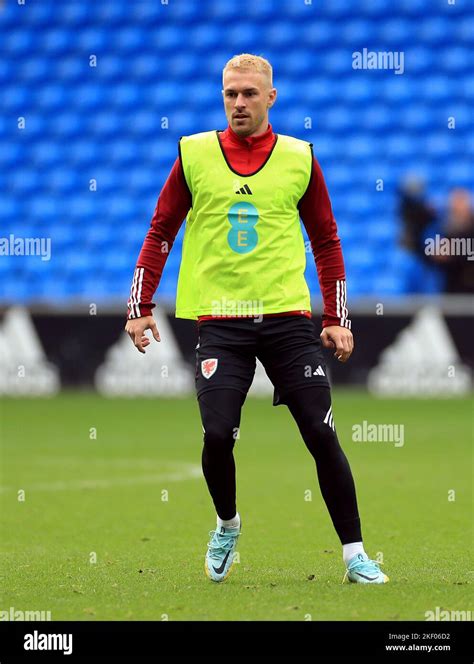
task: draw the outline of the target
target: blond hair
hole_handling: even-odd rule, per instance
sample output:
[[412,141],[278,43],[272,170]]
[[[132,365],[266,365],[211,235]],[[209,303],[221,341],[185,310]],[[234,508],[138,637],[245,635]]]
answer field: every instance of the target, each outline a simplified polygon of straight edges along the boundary
[[272,79],[273,75],[272,67],[269,61],[260,56],[245,53],[243,54],[233,56],[226,64],[223,70],[223,74],[230,69],[238,69],[256,71],[265,74],[269,79],[270,85],[273,85]]

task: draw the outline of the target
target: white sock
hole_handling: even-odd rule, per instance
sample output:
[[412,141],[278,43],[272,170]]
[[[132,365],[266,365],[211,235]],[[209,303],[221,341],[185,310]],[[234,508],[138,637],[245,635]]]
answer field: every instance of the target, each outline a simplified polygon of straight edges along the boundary
[[225,528],[240,528],[240,516],[238,512],[237,512],[235,516],[231,519],[227,520],[222,520],[218,515],[217,518],[217,524],[218,528],[224,527]]
[[366,555],[365,552],[362,541],[360,542],[355,542],[343,545],[343,559],[346,566],[350,560],[356,555],[360,553]]

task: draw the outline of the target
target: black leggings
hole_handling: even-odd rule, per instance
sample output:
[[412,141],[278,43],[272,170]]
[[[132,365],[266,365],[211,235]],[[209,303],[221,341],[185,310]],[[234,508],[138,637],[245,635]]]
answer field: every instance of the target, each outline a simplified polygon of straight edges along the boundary
[[[331,396],[329,387],[313,386],[295,391],[286,398],[286,403],[297,424],[304,441],[315,461],[320,488],[338,536],[343,544],[362,540],[354,482],[348,461],[340,445],[336,434],[332,427],[332,418],[327,416],[331,405]],[[240,424],[241,409],[246,396],[236,390],[222,389],[204,392],[198,399],[204,431],[204,445],[202,453],[202,465],[205,478],[218,515],[223,521],[233,518],[236,513],[236,489],[233,450]]]

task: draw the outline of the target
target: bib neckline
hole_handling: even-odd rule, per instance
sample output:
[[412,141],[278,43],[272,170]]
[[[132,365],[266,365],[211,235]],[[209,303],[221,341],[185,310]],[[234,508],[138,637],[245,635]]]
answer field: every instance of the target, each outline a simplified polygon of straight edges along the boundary
[[248,174],[244,174],[239,172],[232,167],[228,160],[224,150],[221,143],[219,135],[223,130],[215,130],[216,137],[223,157],[229,170],[240,177],[245,178],[251,177],[255,175],[263,169],[266,165],[271,157],[273,153],[278,140],[278,134],[275,134],[275,139],[273,144],[266,158],[259,168],[252,172]]

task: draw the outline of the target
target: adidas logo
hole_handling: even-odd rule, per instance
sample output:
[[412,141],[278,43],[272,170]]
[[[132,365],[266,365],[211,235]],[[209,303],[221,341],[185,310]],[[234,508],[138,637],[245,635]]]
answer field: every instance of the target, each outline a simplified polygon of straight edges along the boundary
[[315,371],[314,370],[313,375],[318,375],[325,376],[325,373],[320,364]]
[[323,421],[334,431],[335,431],[335,427],[332,410],[332,405],[331,405]]
[[246,184],[234,193],[239,194],[247,194],[252,195],[253,192],[251,190],[247,184]]
[[5,312],[0,328],[0,360],[1,364],[0,377],[0,395],[25,396],[40,396],[56,394],[60,387],[59,369],[48,361],[35,326],[27,309],[22,307],[12,307]]
[[[172,394],[176,396],[189,393],[193,388],[194,381],[193,372],[185,362],[173,331],[165,314],[158,312],[155,316],[158,328],[167,340],[167,345],[160,347],[159,343],[148,346],[146,368],[142,362],[138,363],[136,359],[141,359],[139,354],[130,352],[136,350],[127,335],[123,333],[108,349],[101,365],[97,367],[95,375],[95,387],[101,394],[109,396],[135,396]],[[163,367],[168,367],[167,371],[163,372]]]
[[419,310],[409,325],[400,332],[394,340],[380,355],[378,365],[371,369],[368,375],[368,387],[371,392],[383,396],[418,396],[450,394],[458,396],[469,392],[472,384],[469,367],[463,364],[441,310],[434,306],[428,305]]

